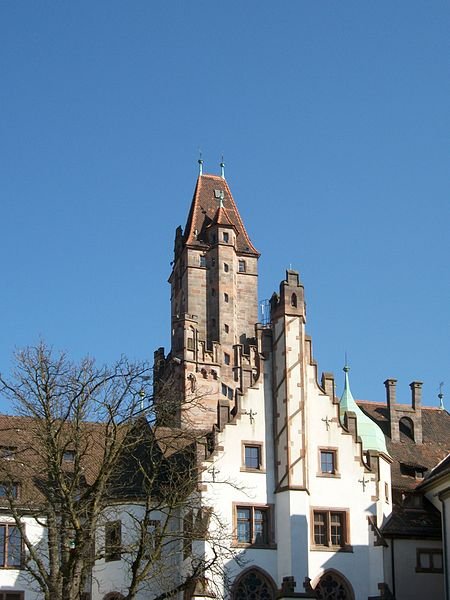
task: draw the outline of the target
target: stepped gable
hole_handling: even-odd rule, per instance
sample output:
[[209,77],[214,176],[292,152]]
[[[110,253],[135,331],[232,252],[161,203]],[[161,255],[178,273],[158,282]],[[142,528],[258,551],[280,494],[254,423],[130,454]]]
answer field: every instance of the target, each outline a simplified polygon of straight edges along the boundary
[[[184,232],[184,244],[192,246],[200,246],[209,245],[207,238],[207,227],[214,223],[234,226],[236,233],[236,251],[243,254],[260,255],[249,238],[226,180],[219,176],[206,174],[199,176],[197,182],[189,214]],[[223,192],[223,198],[217,196],[217,192]]]
[[[447,411],[434,407],[422,406],[422,423],[423,443],[419,444],[404,436],[402,441],[393,443],[390,437],[389,411],[386,404],[366,401],[357,401],[358,406],[379,425],[385,435],[388,452],[394,460],[392,467],[392,486],[399,489],[408,490],[415,489],[422,481],[411,476],[405,475],[404,467],[414,470],[416,468],[423,471],[426,476],[437,464],[445,458],[450,451],[450,415]],[[400,466],[403,465],[403,473]]]

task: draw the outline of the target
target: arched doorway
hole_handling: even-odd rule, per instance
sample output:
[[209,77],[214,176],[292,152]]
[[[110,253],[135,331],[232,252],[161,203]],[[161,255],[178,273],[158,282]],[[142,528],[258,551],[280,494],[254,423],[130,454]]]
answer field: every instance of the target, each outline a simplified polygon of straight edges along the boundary
[[319,600],[354,600],[354,594],[351,585],[342,574],[334,570],[328,570],[323,573],[314,589]]
[[236,580],[233,586],[232,600],[275,600],[275,587],[270,577],[259,569],[251,568],[240,575]]

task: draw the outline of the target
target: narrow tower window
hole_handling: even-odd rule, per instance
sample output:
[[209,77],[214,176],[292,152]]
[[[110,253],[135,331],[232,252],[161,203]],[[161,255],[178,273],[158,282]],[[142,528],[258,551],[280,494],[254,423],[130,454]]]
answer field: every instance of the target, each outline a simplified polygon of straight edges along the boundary
[[226,324],[224,326],[225,333],[229,333],[229,326],[230,325]]
[[224,300],[227,304],[229,301],[229,295],[226,293],[224,293]]
[[230,355],[228,353],[224,353],[224,361],[225,365],[230,365]]
[[225,243],[229,243],[229,233],[227,232],[223,232],[223,240]]
[[200,266],[202,267],[206,267],[206,256],[204,255],[200,255]]
[[241,273],[246,271],[246,265],[245,260],[239,260],[238,265],[238,271]]
[[293,307],[297,307],[297,297],[295,293],[293,293],[291,297],[291,306]]
[[223,266],[224,272],[229,272],[229,265],[226,263],[224,263]]

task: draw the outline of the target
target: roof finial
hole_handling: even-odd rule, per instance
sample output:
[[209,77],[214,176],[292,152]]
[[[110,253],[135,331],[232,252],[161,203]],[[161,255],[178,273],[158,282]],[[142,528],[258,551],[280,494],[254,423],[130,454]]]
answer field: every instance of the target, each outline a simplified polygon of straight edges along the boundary
[[224,180],[225,178],[225,167],[224,158],[222,154],[222,160],[220,164],[221,170],[221,176]]
[[444,410],[444,404],[443,400],[444,396],[442,389],[443,389],[444,382],[441,382],[439,385],[439,392],[438,397],[440,402],[439,404],[439,408],[443,410]]
[[199,157],[198,161],[199,167],[199,175],[200,177],[203,173],[203,164],[202,153],[203,152],[199,151]]

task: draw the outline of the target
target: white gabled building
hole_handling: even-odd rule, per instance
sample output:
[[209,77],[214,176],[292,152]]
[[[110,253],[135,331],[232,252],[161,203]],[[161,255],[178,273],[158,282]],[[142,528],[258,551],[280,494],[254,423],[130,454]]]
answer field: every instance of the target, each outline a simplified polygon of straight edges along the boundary
[[[167,356],[161,347],[154,354],[155,400],[158,427],[144,426],[163,454],[182,455],[188,447],[200,466],[189,509],[182,508],[164,523],[164,516],[151,505],[149,545],[166,530],[169,551],[158,553],[158,574],[141,586],[135,600],[225,598],[229,600],[281,600],[291,598],[316,598],[324,600],[438,600],[449,599],[449,460],[430,470],[449,453],[450,415],[444,410],[421,407],[421,383],[412,382],[413,407],[397,404],[394,379],[386,380],[387,404],[354,401],[346,365],[343,396],[337,398],[333,376],[326,372],[319,377],[306,327],[304,290],[297,272],[290,270],[258,319],[258,252],[250,240],[224,176],[202,174],[202,162],[185,229],[177,228],[171,276],[171,347]],[[131,555],[135,527],[143,520],[145,499],[133,486],[134,468],[128,468],[129,484],[106,510],[94,538],[99,557],[86,583],[83,600],[123,600],[129,580],[127,557]],[[41,596],[23,570],[23,547],[5,503],[0,501],[0,600],[40,600]],[[21,417],[1,417],[15,420],[0,430],[13,432],[14,439],[0,435],[0,448],[7,453],[22,442]],[[218,557],[213,569],[204,571],[189,588],[182,584],[198,556]],[[38,543],[46,536],[38,521],[31,518],[26,523],[28,535]],[[173,432],[183,432],[168,453]],[[180,444],[186,431],[197,433]],[[171,402],[167,403],[167,384],[171,389]]]
[[390,459],[381,429],[359,409],[351,394],[346,367],[346,385],[340,404],[332,375],[324,374],[319,384],[310,339],[305,332],[306,316],[303,287],[295,270],[289,272],[270,302],[270,321],[258,324],[257,273],[258,252],[250,241],[225,178],[200,173],[185,230],[177,229],[171,284],[172,326],[172,349],[166,358],[160,349],[155,355],[156,370],[179,378],[186,398],[198,395],[201,406],[181,411],[174,416],[176,425],[214,429],[214,448],[203,468],[203,501],[227,523],[231,544],[246,559],[245,567],[232,561],[225,567],[232,585],[232,599],[273,598],[281,590],[303,592],[303,582],[310,594],[314,589],[322,598],[378,598],[385,583],[383,564],[383,539],[379,531],[390,512]]

